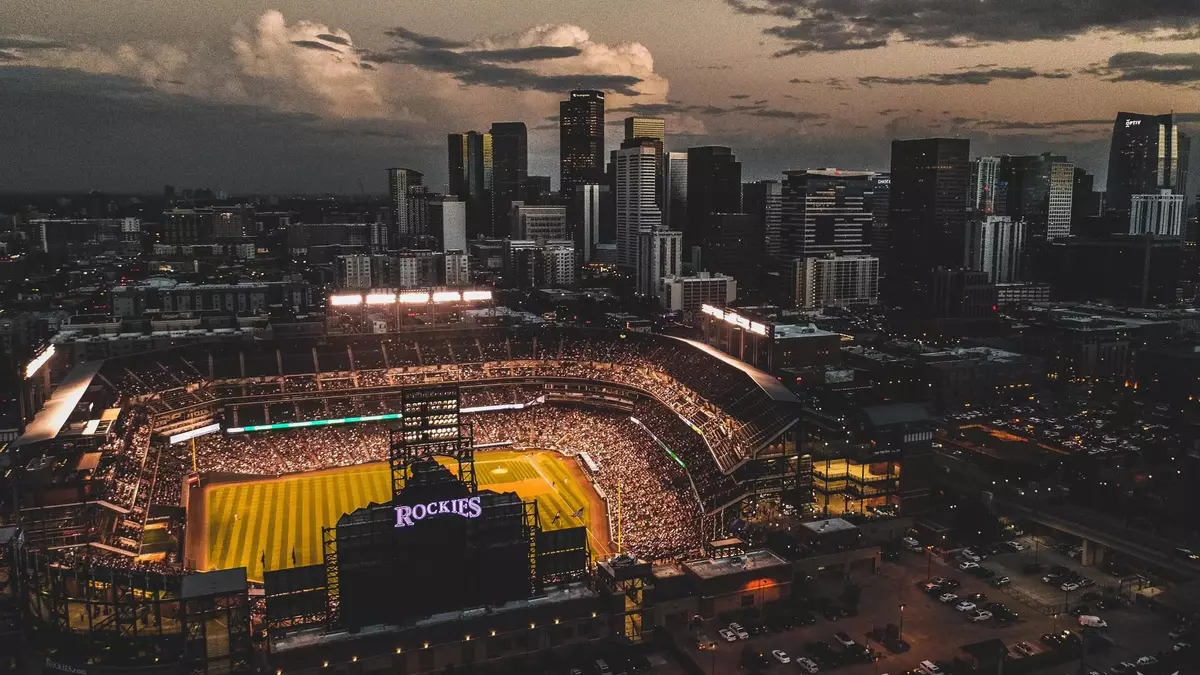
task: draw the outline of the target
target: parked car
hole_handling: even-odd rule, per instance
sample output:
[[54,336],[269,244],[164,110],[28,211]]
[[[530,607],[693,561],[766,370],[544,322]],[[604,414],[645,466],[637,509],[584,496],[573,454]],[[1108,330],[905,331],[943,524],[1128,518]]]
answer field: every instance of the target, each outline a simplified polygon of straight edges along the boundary
[[1079,625],[1084,627],[1101,628],[1107,628],[1108,624],[1100,617],[1092,615],[1082,615],[1078,617]]
[[728,642],[734,642],[738,639],[736,634],[732,631],[726,628],[721,628],[718,632],[722,639]]
[[986,594],[980,593],[972,593],[963,597],[966,599],[976,603],[980,603],[985,602],[987,598]]
[[1111,667],[1110,672],[1114,675],[1128,675],[1135,672],[1138,667],[1134,664],[1126,661],[1122,661]]
[[1143,656],[1138,658],[1135,662],[1135,666],[1149,666],[1158,664],[1158,659],[1153,656]]
[[729,629],[736,634],[738,638],[743,640],[748,639],[750,635],[741,624],[734,622],[729,624]]
[[805,672],[810,674],[814,674],[819,672],[818,664],[806,657],[801,657],[796,659],[796,662],[799,668]]
[[957,603],[958,598],[957,594],[952,593],[946,593],[938,597],[939,601],[945,604]]
[[963,571],[968,571],[976,569],[980,567],[977,562],[967,561],[959,563],[958,568]]
[[955,606],[956,609],[961,612],[971,612],[976,609],[976,605],[968,600],[960,600]]
[[973,622],[979,622],[986,621],[992,618],[993,616],[992,612],[985,610],[975,610],[968,615],[969,620]]
[[850,635],[843,631],[839,631],[833,636],[836,641],[844,647],[849,648],[857,643],[850,637]]
[[1079,589],[1080,585],[1074,582],[1067,582],[1060,585],[1060,589],[1065,592],[1072,592]]
[[1018,541],[1014,539],[1003,543],[1013,551],[1021,551],[1025,549],[1025,546]]
[[998,588],[1009,585],[1011,583],[1011,579],[1007,576],[1003,576],[992,580],[991,583],[993,586]]
[[778,662],[782,664],[786,664],[791,662],[791,658],[784,651],[780,650],[772,650],[771,654],[774,659]]
[[976,563],[983,559],[980,555],[968,548],[962,550],[959,555],[963,559],[967,561],[976,562]]
[[1029,656],[1035,654],[1037,651],[1035,647],[1027,642],[1023,641],[1015,644],[1014,649],[1024,655]]

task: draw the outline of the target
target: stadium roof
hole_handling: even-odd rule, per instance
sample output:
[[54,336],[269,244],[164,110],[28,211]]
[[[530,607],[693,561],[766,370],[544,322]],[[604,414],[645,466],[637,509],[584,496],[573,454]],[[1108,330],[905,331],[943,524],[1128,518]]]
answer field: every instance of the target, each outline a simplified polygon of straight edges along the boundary
[[13,448],[29,444],[52,439],[56,437],[90,386],[103,361],[92,361],[77,365],[68,374],[27,427],[25,431],[13,444]]
[[706,344],[693,340],[671,336],[665,336],[687,343],[724,362],[740,370],[754,381],[766,393],[776,402],[799,403],[797,396],[778,380],[762,370],[734,358]]

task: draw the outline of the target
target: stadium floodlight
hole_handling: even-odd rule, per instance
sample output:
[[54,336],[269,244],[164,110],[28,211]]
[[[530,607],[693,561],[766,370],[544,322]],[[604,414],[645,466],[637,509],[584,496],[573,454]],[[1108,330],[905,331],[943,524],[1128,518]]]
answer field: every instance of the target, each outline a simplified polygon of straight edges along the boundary
[[390,413],[386,414],[341,418],[268,424],[225,428],[225,434],[232,434],[265,431],[327,426],[357,423],[396,420],[400,419],[404,416],[399,413]]
[[397,297],[395,293],[371,293],[366,295],[366,305],[376,305],[395,304]]
[[332,306],[354,306],[362,304],[363,300],[362,296],[356,294],[354,295],[332,295],[329,299]]
[[457,291],[439,291],[433,293],[433,302],[437,303],[458,302],[462,300],[462,294]]
[[25,379],[28,379],[38,372],[39,369],[48,362],[55,352],[55,346],[51,344],[26,365],[25,372]]
[[220,423],[214,423],[196,429],[169,436],[168,440],[169,444],[176,444],[219,431],[220,427]]
[[462,300],[466,302],[484,301],[488,301],[492,300],[493,295],[491,291],[483,290],[484,291],[475,290],[473,291],[464,291],[462,294]]
[[398,299],[401,304],[424,304],[429,302],[430,298],[428,292],[406,292],[400,294]]

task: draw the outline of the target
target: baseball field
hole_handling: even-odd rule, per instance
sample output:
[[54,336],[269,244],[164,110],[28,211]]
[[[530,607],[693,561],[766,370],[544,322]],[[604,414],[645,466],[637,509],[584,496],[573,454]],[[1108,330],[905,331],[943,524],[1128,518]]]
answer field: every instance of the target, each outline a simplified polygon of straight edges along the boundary
[[[188,547],[200,554],[199,568],[208,570],[246,567],[248,579],[262,581],[264,568],[270,570],[321,562],[321,527],[333,526],[341,515],[373,502],[382,503],[390,500],[390,479],[387,464],[381,462],[268,479],[201,486],[202,496],[188,507],[202,509],[202,514],[189,514],[189,523],[203,523],[203,540]],[[603,503],[574,461],[549,451],[502,451],[478,452],[475,463],[478,487],[499,492],[515,492],[524,499],[537,499],[542,528],[550,530],[586,524],[593,556],[607,556],[611,547]],[[453,460],[438,459],[453,468]]]

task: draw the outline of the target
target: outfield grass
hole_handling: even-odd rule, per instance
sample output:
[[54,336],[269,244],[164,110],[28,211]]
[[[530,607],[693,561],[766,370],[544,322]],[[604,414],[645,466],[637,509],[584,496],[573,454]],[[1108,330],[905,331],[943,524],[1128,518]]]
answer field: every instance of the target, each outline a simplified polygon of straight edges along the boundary
[[[207,569],[225,569],[245,566],[250,580],[262,581],[264,554],[268,571],[292,566],[293,549],[297,566],[321,562],[321,528],[335,525],[341,515],[373,502],[382,503],[390,500],[390,478],[387,463],[375,463],[294,476],[250,482],[221,484],[205,488]],[[603,514],[603,507],[591,486],[568,471],[561,458],[550,452],[485,451],[476,455],[476,478],[481,489],[517,493],[524,499],[537,499],[542,528],[549,530],[588,524],[590,516]],[[588,532],[594,556],[606,551],[607,532]],[[576,520],[571,514],[583,507],[584,516]],[[454,460],[438,459],[450,467]]]

